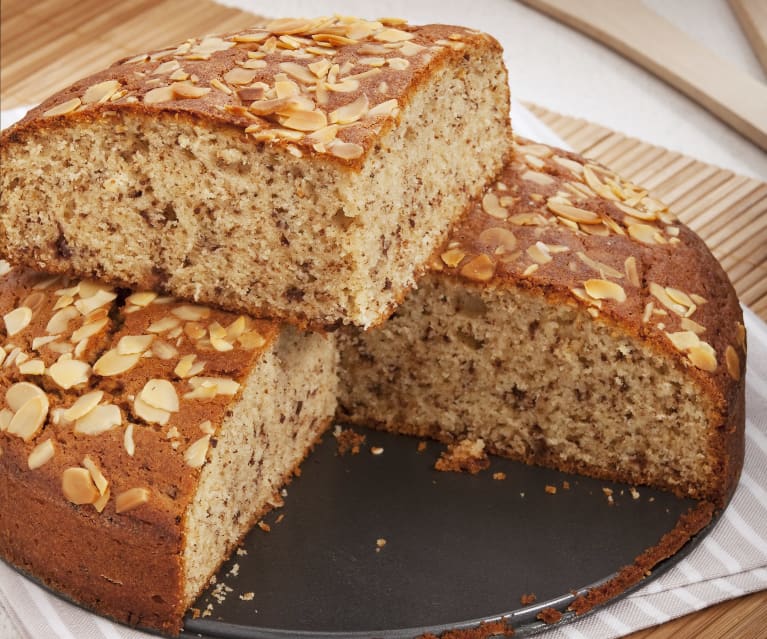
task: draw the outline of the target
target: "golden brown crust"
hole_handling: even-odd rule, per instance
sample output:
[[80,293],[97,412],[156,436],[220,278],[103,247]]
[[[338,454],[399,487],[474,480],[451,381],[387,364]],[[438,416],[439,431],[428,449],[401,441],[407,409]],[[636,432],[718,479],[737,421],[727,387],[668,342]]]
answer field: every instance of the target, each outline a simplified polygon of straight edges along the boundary
[[0,135],[0,146],[16,142],[26,130],[84,123],[114,111],[128,110],[151,118],[161,113],[196,120],[211,125],[234,128],[255,143],[359,169],[378,139],[397,124],[399,112],[406,107],[414,93],[440,69],[461,57],[491,50],[500,52],[498,41],[483,33],[451,25],[412,26],[398,20],[380,21],[333,17],[312,19],[278,19],[240,32],[188,40],[180,45],[123,59],[53,95]]
[[[147,294],[126,295],[102,285],[10,270],[0,262],[0,318],[0,460],[0,500],[7,515],[0,527],[0,554],[57,590],[120,621],[177,632],[184,607],[181,555],[187,507],[195,493],[202,465],[216,441],[217,432],[240,387],[262,353],[272,345],[278,334],[278,326]],[[44,397],[44,405],[33,414],[35,397]]]
[[736,294],[725,273],[701,239],[676,218],[665,205],[651,198],[646,191],[605,168],[575,154],[518,139],[515,159],[506,166],[481,201],[476,202],[432,260],[432,268],[447,277],[461,279],[473,287],[519,287],[545,295],[554,302],[585,307],[596,321],[611,323],[671,357],[689,374],[712,401],[710,458],[725,481],[717,501],[721,507],[733,492],[742,466],[745,411],[744,386],[746,346],[744,325]]

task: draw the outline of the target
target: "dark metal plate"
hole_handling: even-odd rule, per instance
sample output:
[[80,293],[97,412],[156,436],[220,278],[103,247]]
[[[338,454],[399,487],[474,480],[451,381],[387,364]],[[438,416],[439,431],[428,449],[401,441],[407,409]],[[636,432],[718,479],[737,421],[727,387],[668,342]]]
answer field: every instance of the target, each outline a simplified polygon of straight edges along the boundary
[[[195,605],[203,612],[210,604],[209,616],[185,620],[185,634],[246,639],[285,637],[410,637],[454,627],[470,627],[482,620],[510,617],[518,637],[536,633],[544,625],[534,617],[546,605],[564,610],[575,592],[605,580],[672,529],[680,515],[696,503],[643,487],[635,500],[628,486],[566,474],[492,457],[491,468],[476,475],[436,472],[432,466],[444,447],[431,441],[424,452],[417,452],[418,439],[358,428],[368,439],[360,454],[338,457],[336,439],[328,434],[302,467],[302,475],[289,486],[286,506],[267,515],[271,533],[255,527],[242,546],[248,553],[234,556],[218,572],[219,602],[208,589]],[[688,553],[690,545],[653,572],[653,577]],[[523,608],[520,596],[534,592],[537,604]],[[371,446],[384,447],[383,455],[371,455]],[[612,505],[602,488],[613,489]],[[504,480],[492,479],[497,471],[507,474]],[[546,493],[546,486],[556,486],[556,494]],[[386,539],[386,545],[378,549],[377,539]]]

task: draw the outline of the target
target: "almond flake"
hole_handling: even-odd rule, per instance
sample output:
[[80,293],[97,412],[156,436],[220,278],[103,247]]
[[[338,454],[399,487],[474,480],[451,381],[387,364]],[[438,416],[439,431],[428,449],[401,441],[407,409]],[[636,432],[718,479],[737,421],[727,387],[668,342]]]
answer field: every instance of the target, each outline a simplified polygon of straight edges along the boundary
[[82,104],[103,103],[108,101],[111,97],[120,87],[120,83],[116,80],[107,80],[91,86],[87,89],[82,98]]
[[26,402],[35,397],[45,397],[46,395],[44,391],[34,384],[27,382],[20,382],[10,386],[6,392],[6,401],[10,409],[15,412],[19,410]]
[[332,111],[329,115],[330,122],[336,124],[349,124],[357,121],[368,111],[369,103],[368,98],[366,94],[362,94],[357,99],[350,103]]
[[70,467],[63,472],[62,479],[62,491],[65,497],[71,502],[77,505],[93,504],[98,498],[99,493],[92,480],[91,475],[87,469],[79,467]]
[[132,355],[146,351],[151,345],[156,336],[152,335],[129,335],[127,336],[123,336],[119,341],[117,347],[117,353],[120,355]]
[[80,98],[75,97],[47,110],[43,113],[44,118],[53,116],[64,115],[74,111],[82,105]]
[[27,460],[27,465],[30,470],[34,470],[41,467],[53,458],[55,451],[54,445],[52,439],[48,439],[37,445],[30,453]]
[[78,385],[87,383],[90,377],[91,371],[90,365],[83,361],[75,360],[60,359],[48,368],[48,374],[58,386],[66,390]]
[[725,361],[727,370],[731,378],[737,382],[740,378],[740,360],[738,355],[734,348],[730,345],[728,345],[725,351]]
[[78,398],[63,414],[63,418],[68,422],[72,422],[83,417],[93,410],[99,403],[102,399],[104,394],[102,390],[96,390],[85,394]]
[[76,420],[74,428],[74,432],[78,434],[96,436],[122,425],[122,416],[119,407],[113,404],[97,405],[85,415]]
[[31,322],[33,314],[32,309],[26,306],[21,306],[3,316],[6,328],[7,336],[11,337],[23,331]]
[[355,143],[343,142],[335,138],[329,146],[329,150],[330,154],[345,160],[352,160],[358,158],[363,155],[364,151],[363,147]]
[[495,272],[495,265],[489,256],[484,253],[475,257],[464,265],[460,270],[460,274],[464,277],[470,280],[484,282],[489,281],[493,276]]
[[510,253],[517,247],[517,241],[513,231],[500,227],[491,227],[482,231],[478,237],[479,241],[487,245],[498,253],[498,248],[503,250],[500,252]]
[[169,331],[181,325],[181,323],[179,319],[175,317],[165,317],[151,324],[146,330],[150,333],[162,333],[166,331]]
[[205,463],[211,437],[211,435],[204,435],[190,445],[184,453],[184,458],[187,465],[193,468],[199,468]]
[[146,292],[140,292],[134,293],[126,298],[126,303],[131,304],[142,307],[145,307],[152,303],[157,297],[157,293],[148,291]]
[[140,397],[135,397],[133,406],[135,415],[148,423],[156,423],[162,425],[167,424],[170,419],[171,413],[162,409],[158,409],[144,402]]
[[559,216],[577,223],[588,225],[601,223],[601,218],[594,212],[576,207],[562,200],[552,197],[547,200],[547,207],[554,213]]
[[9,434],[15,435],[21,438],[25,441],[29,441],[37,435],[42,428],[49,411],[49,403],[46,395],[31,397],[16,411],[6,429]]
[[378,32],[373,35],[373,39],[380,42],[401,42],[413,39],[414,35],[411,33],[394,28],[387,28]]
[[553,258],[549,252],[548,248],[543,242],[536,242],[536,244],[529,246],[526,250],[526,252],[533,261],[541,265],[551,262]]
[[150,497],[150,493],[149,489],[137,487],[138,488],[132,488],[117,495],[115,501],[115,509],[117,513],[121,513],[129,511],[149,501]]
[[717,362],[714,349],[707,343],[702,341],[697,345],[690,349],[687,355],[691,363],[702,370],[709,372],[715,371],[717,367]]
[[127,371],[134,367],[139,361],[141,357],[141,352],[123,355],[119,353],[117,349],[113,348],[105,352],[95,363],[93,369],[94,373],[103,377],[118,375]]
[[82,462],[82,466],[88,470],[95,485],[100,495],[104,495],[108,486],[108,482],[101,471],[93,460],[87,454]]
[[368,111],[367,116],[368,118],[379,117],[395,117],[399,111],[399,105],[397,99],[391,99],[380,103]]
[[[171,309],[170,312],[174,315],[182,320],[189,321],[197,321],[208,318],[210,316],[211,312],[210,308],[202,306],[190,305],[182,305]],[[175,329],[175,325],[170,327]]]
[[161,379],[151,379],[145,384],[138,397],[145,403],[154,408],[169,412],[178,412],[179,408],[179,402],[177,393],[172,383],[167,380]]
[[623,278],[623,273],[606,264],[600,262],[591,258],[583,252],[577,252],[576,254],[578,258],[588,266],[602,275],[602,278],[606,277],[611,277],[619,279]]
[[501,205],[497,195],[492,192],[488,192],[483,196],[482,203],[482,207],[485,213],[497,219],[506,219],[508,216],[508,210]]
[[584,282],[584,288],[589,296],[595,299],[602,300],[602,299],[613,300],[619,303],[625,302],[627,298],[624,290],[619,284],[603,279],[589,279]]
[[156,104],[171,101],[174,99],[175,95],[173,88],[169,86],[165,86],[152,89],[145,94],[142,101],[146,104]]
[[[39,359],[34,359],[18,364],[19,372],[24,375],[43,375],[45,372],[45,364],[43,360]],[[17,359],[17,365],[18,363],[18,357]]]

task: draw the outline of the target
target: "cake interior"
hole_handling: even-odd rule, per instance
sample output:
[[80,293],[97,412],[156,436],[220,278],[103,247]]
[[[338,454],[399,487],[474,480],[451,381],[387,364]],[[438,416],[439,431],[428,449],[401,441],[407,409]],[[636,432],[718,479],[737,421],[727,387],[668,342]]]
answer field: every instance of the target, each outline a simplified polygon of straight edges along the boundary
[[184,608],[188,607],[206,586],[209,578],[260,516],[280,502],[279,490],[309,452],[329,423],[335,409],[336,395],[336,350],[331,337],[284,328],[274,347],[265,353],[246,381],[241,397],[228,413],[217,435],[217,444],[202,471],[196,495],[186,512],[186,542],[183,553],[185,575]]
[[378,140],[358,170],[320,156],[298,158],[285,150],[271,148],[227,124],[214,125],[165,111],[147,117],[129,109],[120,109],[52,128],[31,129],[23,135],[24,150],[9,142],[3,150],[3,227],[0,232],[8,253],[38,269],[80,272],[100,279],[152,289],[162,288],[178,296],[259,315],[307,319],[330,323],[343,319],[367,326],[379,321],[414,279],[413,268],[424,262],[453,222],[501,165],[508,150],[508,96],[501,58],[496,51],[464,55],[459,63],[438,65],[411,94],[396,126]]
[[419,436],[430,436],[448,442],[463,439],[482,439],[490,451],[523,461],[626,483],[654,485],[687,497],[704,498],[716,495],[721,469],[708,432],[714,409],[696,384],[667,356],[592,318],[579,307],[548,302],[541,294],[515,289],[474,288],[438,275],[428,275],[382,330],[365,333],[349,329],[341,340],[339,419]]

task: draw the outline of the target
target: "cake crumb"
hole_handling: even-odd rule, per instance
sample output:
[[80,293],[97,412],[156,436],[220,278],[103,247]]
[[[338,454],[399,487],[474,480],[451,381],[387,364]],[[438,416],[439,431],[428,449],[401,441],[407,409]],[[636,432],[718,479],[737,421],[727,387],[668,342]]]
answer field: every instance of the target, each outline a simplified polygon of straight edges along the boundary
[[239,599],[240,599],[244,601],[252,601],[254,598],[255,594],[251,591],[252,592],[247,592],[240,595],[239,594]]
[[640,494],[638,490],[634,487],[630,487],[630,493],[632,497],[632,499],[636,500],[640,498]]
[[242,548],[237,548],[236,553],[239,556],[245,556],[249,553],[248,552],[246,549]]
[[427,442],[425,441],[420,441],[418,444],[417,448],[417,452],[423,452],[427,447]]
[[537,596],[533,593],[525,593],[520,597],[520,601],[521,605],[526,606],[532,604],[537,600]]
[[492,476],[494,480],[501,481],[506,479],[506,473],[502,472],[494,472]]
[[565,480],[562,483],[562,488],[565,490],[570,490],[570,486],[571,488],[569,481]]
[[201,616],[203,618],[210,617],[212,614],[213,610],[213,606],[210,602],[206,607]]
[[276,518],[275,523],[275,524],[279,524],[284,518],[284,513],[282,513]]
[[366,436],[358,433],[351,428],[343,429],[336,427],[333,434],[337,441],[338,447],[338,455],[343,456],[350,451],[352,455],[359,454],[361,447],[365,442]]
[[265,532],[270,532],[271,528],[267,523],[262,520],[259,520],[257,524],[260,529]]
[[546,485],[545,488],[545,492],[552,495],[557,493],[557,487],[552,485]]
[[374,455],[379,455],[383,454],[385,448],[377,446],[374,446],[370,448],[370,452]]
[[376,541],[376,552],[380,552],[383,547],[387,544],[387,540],[384,538],[378,538]]
[[232,567],[227,573],[227,576],[234,576],[234,577],[238,576],[240,567],[238,563],[234,563]]
[[435,463],[434,468],[439,471],[446,472],[468,472],[472,475],[489,468],[490,462],[485,451],[484,441],[481,439],[474,440],[468,439],[463,439],[457,443],[448,445],[447,450],[442,452],[439,459]]
[[535,617],[547,624],[554,624],[560,621],[563,616],[561,612],[551,607],[546,607]]

